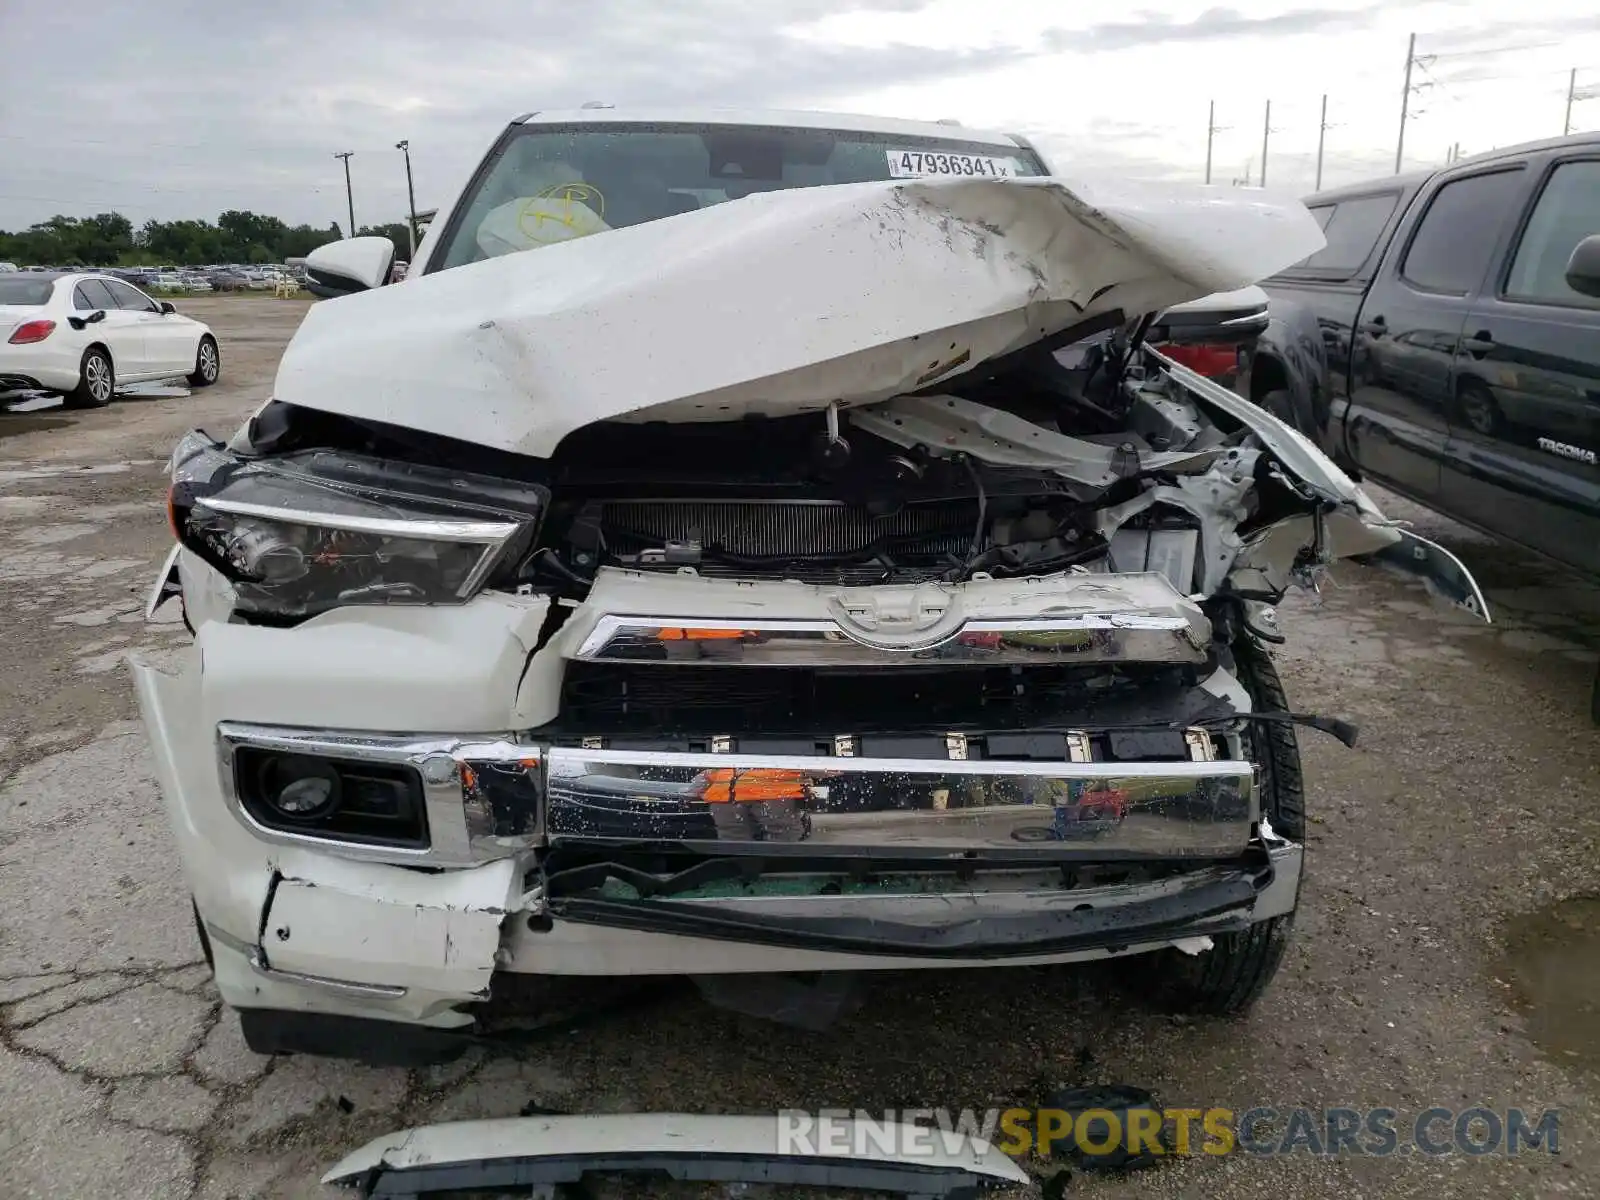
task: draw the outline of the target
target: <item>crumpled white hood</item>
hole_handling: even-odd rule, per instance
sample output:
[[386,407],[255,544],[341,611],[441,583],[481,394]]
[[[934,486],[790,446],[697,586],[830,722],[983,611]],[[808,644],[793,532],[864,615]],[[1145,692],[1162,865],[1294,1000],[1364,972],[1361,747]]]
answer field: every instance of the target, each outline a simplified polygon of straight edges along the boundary
[[713,420],[869,403],[951,379],[982,362],[1107,311],[1141,314],[1249,284],[1306,257],[1324,244],[1322,232],[1302,204],[1210,188],[1034,180],[898,180],[767,193],[670,218],[454,268],[313,306],[283,357],[273,394],[286,402],[544,457],[578,427],[604,419]]

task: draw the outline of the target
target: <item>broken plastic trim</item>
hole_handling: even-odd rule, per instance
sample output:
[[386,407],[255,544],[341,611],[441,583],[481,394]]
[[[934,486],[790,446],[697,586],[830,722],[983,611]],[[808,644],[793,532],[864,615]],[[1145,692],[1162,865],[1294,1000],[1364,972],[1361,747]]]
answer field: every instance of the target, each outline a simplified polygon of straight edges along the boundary
[[[957,1133],[890,1123],[865,1127],[851,1121],[825,1138],[786,1126],[784,1117],[625,1114],[614,1116],[559,1116],[459,1122],[417,1128],[379,1138],[341,1161],[321,1181],[357,1186],[365,1196],[380,1198],[508,1188],[528,1189],[578,1183],[591,1174],[649,1175],[687,1182],[747,1183],[872,1191],[942,1200],[965,1200],[986,1187],[1027,1184],[1027,1173],[987,1142]],[[849,1143],[848,1153],[821,1153],[838,1133]]]
[[1343,719],[1312,714],[1268,711],[1261,711],[1214,718],[1199,718],[1194,723],[1201,725],[1231,723],[1235,721],[1282,723],[1304,726],[1333,736],[1348,748],[1355,748],[1359,735],[1359,727]]
[[1270,884],[1274,870],[1268,859],[1256,866],[1176,894],[1086,911],[1058,909],[973,919],[964,915],[948,925],[903,924],[870,917],[765,916],[744,912],[717,911],[706,905],[653,901],[641,902],[569,897],[551,901],[550,910],[557,918],[578,923],[801,949],[892,956],[996,960],[1163,941],[1194,932],[1197,924],[1208,921],[1204,929],[1224,928],[1228,917],[1247,925],[1256,897]]

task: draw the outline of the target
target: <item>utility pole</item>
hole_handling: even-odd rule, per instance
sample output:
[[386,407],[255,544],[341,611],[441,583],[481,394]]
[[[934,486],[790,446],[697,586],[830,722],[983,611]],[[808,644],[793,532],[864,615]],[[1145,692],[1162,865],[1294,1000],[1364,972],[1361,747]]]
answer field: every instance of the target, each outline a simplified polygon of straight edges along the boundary
[[1426,84],[1412,85],[1412,72],[1414,66],[1425,66],[1434,59],[1432,55],[1419,57],[1415,54],[1416,35],[1412,33],[1409,37],[1402,95],[1402,103],[1395,161],[1395,174],[1399,174],[1402,168],[1406,125],[1410,116],[1409,105],[1410,95],[1432,85]]
[[1220,133],[1225,133],[1235,126],[1229,125],[1217,125],[1216,120],[1216,101],[1211,101],[1211,112],[1210,117],[1206,117],[1205,130],[1205,182],[1211,182],[1211,142]]
[[1576,67],[1569,73],[1569,87],[1567,97],[1563,136],[1572,132],[1572,111],[1574,103],[1594,99],[1600,96],[1600,89],[1593,85],[1580,88],[1576,86]]
[[1235,126],[1229,125],[1217,125],[1216,120],[1216,101],[1211,101],[1211,116],[1206,118],[1205,133],[1205,182],[1211,182],[1211,141],[1220,133],[1225,133]]
[[1260,186],[1265,188],[1267,175],[1267,165],[1268,143],[1271,130],[1270,122],[1271,102],[1269,98],[1265,103],[1260,180]]
[[414,261],[416,252],[416,215],[411,165],[409,157],[409,140],[403,140],[395,144],[397,149],[403,152],[405,160],[408,195],[408,209],[409,215],[408,228],[410,251],[410,261]]
[[349,221],[349,231],[347,236],[352,237],[356,236],[356,229],[353,208],[353,194],[351,186],[350,172],[348,161],[354,152],[340,152],[333,155],[343,161],[347,190],[347,198]]
[[[1206,114],[1205,123],[1205,182],[1211,182],[1211,139],[1216,138],[1216,101],[1211,101],[1211,110]],[[1570,120],[1573,113],[1573,95],[1569,90],[1566,94],[1566,117]]]
[[1323,173],[1325,134],[1329,127],[1327,120],[1327,109],[1328,95],[1324,93],[1321,99],[1321,113],[1319,121],[1319,135],[1317,153],[1314,191],[1320,191]]

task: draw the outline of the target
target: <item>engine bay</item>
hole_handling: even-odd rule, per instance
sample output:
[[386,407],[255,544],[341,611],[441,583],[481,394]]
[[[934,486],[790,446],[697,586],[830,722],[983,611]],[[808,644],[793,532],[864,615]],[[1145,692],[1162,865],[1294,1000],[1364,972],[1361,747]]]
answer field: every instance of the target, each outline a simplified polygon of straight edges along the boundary
[[[1160,573],[1181,594],[1215,595],[1253,532],[1295,516],[1310,518],[1314,556],[1328,500],[1286,473],[1249,426],[1199,398],[1130,328],[1051,352],[1042,351],[963,378],[961,388],[861,407],[715,422],[596,422],[567,436],[549,459],[531,458],[409,430],[273,403],[246,430],[249,454],[280,461],[330,449],[362,457],[364,477],[378,477],[390,461],[412,490],[428,471],[470,493],[473,478],[526,489],[538,513],[536,536],[523,538],[488,581],[491,586],[538,591],[581,603],[601,568],[852,586],[1036,577],[1067,571]],[[1287,579],[1281,569],[1257,598],[1276,599]]]

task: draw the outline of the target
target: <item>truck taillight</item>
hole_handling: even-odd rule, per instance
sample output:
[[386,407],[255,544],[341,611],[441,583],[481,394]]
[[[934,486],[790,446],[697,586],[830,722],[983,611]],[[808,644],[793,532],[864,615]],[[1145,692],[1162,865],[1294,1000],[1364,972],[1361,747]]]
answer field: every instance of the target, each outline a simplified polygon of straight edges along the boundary
[[1238,347],[1231,345],[1214,345],[1169,343],[1156,347],[1164,354],[1176,362],[1208,378],[1215,378],[1232,374],[1239,369]]
[[25,322],[17,327],[9,337],[8,342],[15,345],[33,344],[45,340],[54,330],[57,324],[52,320],[40,319]]

